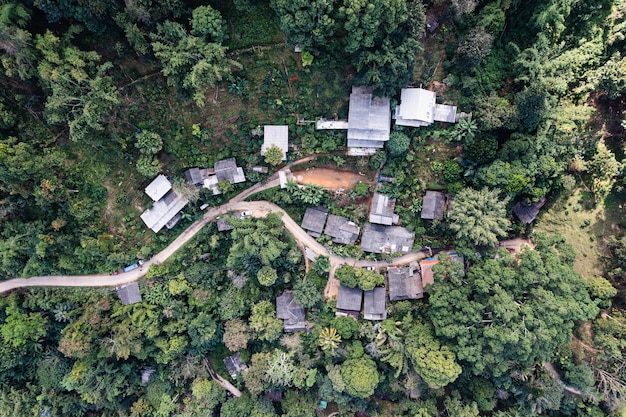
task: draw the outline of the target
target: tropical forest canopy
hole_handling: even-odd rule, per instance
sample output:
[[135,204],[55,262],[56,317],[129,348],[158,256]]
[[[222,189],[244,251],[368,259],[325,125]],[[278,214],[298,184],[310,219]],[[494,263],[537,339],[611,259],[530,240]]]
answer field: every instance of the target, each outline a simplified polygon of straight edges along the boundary
[[[324,401],[322,415],[445,416],[622,416],[626,406],[626,315],[622,312],[626,264],[625,205],[626,1],[408,0],[332,0],[127,1],[81,0],[0,1],[0,278],[110,272],[158,253],[202,214],[201,203],[216,207],[267,176],[251,167],[268,164],[272,172],[283,163],[276,149],[260,156],[263,124],[290,126],[288,162],[312,155],[325,167],[393,178],[379,189],[394,199],[403,226],[416,233],[415,249],[454,246],[467,262],[443,262],[434,267],[434,281],[423,300],[387,302],[387,319],[377,322],[335,316],[335,301],[322,297],[330,271],[329,257],[307,262],[280,217],[228,219],[234,230],[223,233],[210,223],[187,246],[140,281],[143,302],[123,306],[112,290],[23,288],[0,297],[0,416],[312,416]],[[351,86],[364,84],[397,105],[402,87],[421,85],[437,92],[439,102],[456,105],[466,115],[455,124],[413,128],[393,126],[389,143],[371,157],[347,157],[345,131],[318,130],[306,120],[347,118]],[[341,195],[315,185],[289,183],[286,189],[273,189],[253,197],[276,203],[298,222],[307,206],[322,206],[363,225],[374,185],[362,182]],[[142,190],[161,172],[191,201],[174,229],[153,234],[138,217],[152,203]],[[216,161],[232,157],[246,170],[246,184],[220,184],[221,196],[191,188],[184,182],[184,169],[212,167]],[[274,299],[287,289],[306,310],[310,332],[284,333]],[[367,290],[384,285],[386,274],[348,266],[335,271],[342,285]],[[420,218],[425,190],[443,190],[455,199],[444,221]],[[544,197],[549,202],[536,224],[539,234],[510,215],[514,203],[535,203]],[[323,234],[319,241],[337,256],[376,261],[392,260],[394,256],[366,254],[356,245],[339,245]],[[535,246],[514,254],[498,249],[499,239],[530,235]],[[231,379],[222,360],[238,352],[248,371]],[[226,390],[214,374],[223,375],[241,396]]]

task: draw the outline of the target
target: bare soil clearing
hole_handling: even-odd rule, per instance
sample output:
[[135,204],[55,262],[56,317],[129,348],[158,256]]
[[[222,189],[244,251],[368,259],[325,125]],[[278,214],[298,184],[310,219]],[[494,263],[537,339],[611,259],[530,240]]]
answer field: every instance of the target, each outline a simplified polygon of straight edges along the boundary
[[312,184],[321,186],[325,188],[334,190],[343,189],[352,189],[360,182],[362,182],[370,184],[371,182],[366,176],[351,172],[341,171],[328,168],[311,168],[305,171],[297,171],[293,173],[295,181],[301,184]]

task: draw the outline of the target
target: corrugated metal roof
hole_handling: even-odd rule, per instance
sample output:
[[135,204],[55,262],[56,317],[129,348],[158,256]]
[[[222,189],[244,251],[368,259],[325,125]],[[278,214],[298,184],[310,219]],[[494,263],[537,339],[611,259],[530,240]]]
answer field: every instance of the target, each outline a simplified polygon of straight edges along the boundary
[[265,155],[265,151],[273,145],[278,146],[283,152],[283,160],[286,160],[286,154],[288,150],[288,125],[264,125],[264,142],[261,149],[261,156]]
[[164,175],[160,174],[145,188],[145,192],[153,201],[157,201],[161,199],[168,191],[172,189],[172,185],[168,179]]
[[134,282],[126,285],[121,286],[116,288],[118,296],[120,300],[123,305],[129,305],[141,302],[142,300],[138,283]]

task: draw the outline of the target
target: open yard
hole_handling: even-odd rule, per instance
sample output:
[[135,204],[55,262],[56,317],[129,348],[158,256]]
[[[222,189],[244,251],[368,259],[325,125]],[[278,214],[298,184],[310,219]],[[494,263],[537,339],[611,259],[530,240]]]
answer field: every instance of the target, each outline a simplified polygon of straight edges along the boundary
[[592,195],[580,188],[576,188],[570,197],[562,197],[552,203],[539,217],[535,230],[545,232],[562,234],[573,247],[576,253],[576,258],[574,269],[585,277],[597,276],[602,272],[604,265],[603,257],[607,255],[606,243],[611,236],[619,235],[626,227],[626,206],[617,202],[624,199],[611,194],[604,203],[594,204]]
[[360,181],[372,185],[373,182],[369,180],[366,176],[357,173],[337,170],[326,168],[312,168],[305,171],[299,171],[293,172],[296,182],[303,184],[310,184],[319,185],[327,189],[337,190],[342,189],[346,190],[354,188]]

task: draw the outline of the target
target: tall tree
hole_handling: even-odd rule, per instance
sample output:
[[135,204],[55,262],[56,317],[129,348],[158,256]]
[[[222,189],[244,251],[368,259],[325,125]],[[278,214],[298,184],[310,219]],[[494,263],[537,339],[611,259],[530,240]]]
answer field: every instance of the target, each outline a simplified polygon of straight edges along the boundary
[[488,259],[481,263],[470,267],[466,276],[461,264],[446,261],[434,267],[435,282],[430,291],[429,308],[429,317],[439,338],[448,342],[460,361],[466,364],[473,374],[502,378],[510,374],[512,369],[524,370],[542,361],[551,361],[558,347],[569,343],[576,321],[589,319],[598,313],[598,309],[587,293],[583,278],[573,271],[569,259],[565,259],[557,249],[563,245],[553,246],[554,242],[545,237],[540,237],[535,251],[526,249],[515,260],[505,251],[500,251],[498,259]]
[[465,188],[456,195],[453,208],[449,214],[450,228],[455,234],[457,238],[478,246],[497,246],[498,238],[506,236],[506,232],[510,224],[506,212],[507,199],[501,199],[499,190],[489,190],[485,188],[479,191],[471,188]]
[[288,42],[295,45],[300,45],[306,50],[312,49],[314,50],[326,44],[328,39],[332,38],[336,30],[336,23],[333,17],[334,12],[333,7],[335,3],[331,0],[272,0],[271,5],[279,17],[281,31],[285,32]]

